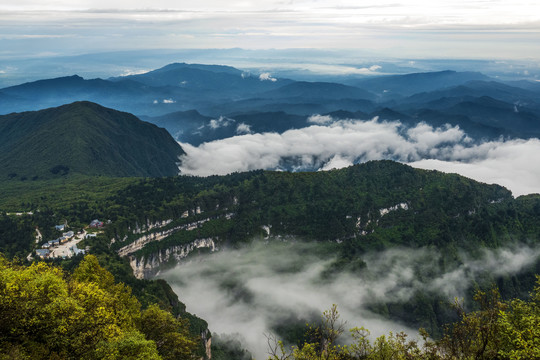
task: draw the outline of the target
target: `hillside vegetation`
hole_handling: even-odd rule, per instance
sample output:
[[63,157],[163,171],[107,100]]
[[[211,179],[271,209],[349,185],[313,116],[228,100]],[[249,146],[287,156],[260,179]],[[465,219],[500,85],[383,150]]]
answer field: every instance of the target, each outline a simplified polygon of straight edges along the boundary
[[182,149],[165,130],[144,122],[129,114],[106,108],[90,102],[78,102],[56,108],[32,112],[16,113],[0,116],[0,160],[3,165],[0,171],[0,180],[7,180],[33,181],[77,174],[96,176],[122,177],[131,176],[169,176],[178,174],[178,157],[184,153]]
[[35,263],[27,267],[0,258],[0,317],[6,321],[0,322],[0,357],[7,359],[189,359],[196,357],[197,340],[188,331],[188,322],[152,304],[142,311],[140,302],[132,295],[130,287],[115,283],[113,275],[101,267],[95,256],[87,256],[71,274],[44,263]]

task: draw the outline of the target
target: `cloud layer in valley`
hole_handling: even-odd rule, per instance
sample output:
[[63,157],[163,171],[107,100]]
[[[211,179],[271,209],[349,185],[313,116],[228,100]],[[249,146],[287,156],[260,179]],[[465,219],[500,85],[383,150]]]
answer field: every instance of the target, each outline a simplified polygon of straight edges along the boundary
[[440,273],[439,261],[442,255],[431,249],[397,249],[367,254],[363,258],[367,266],[363,275],[345,273],[335,274],[325,279],[321,276],[334,259],[332,255],[320,255],[328,252],[316,250],[317,243],[272,242],[263,244],[255,242],[251,246],[238,250],[226,250],[202,259],[186,262],[159,276],[168,281],[190,311],[207,320],[211,331],[224,334],[239,333],[244,339],[245,345],[258,358],[265,358],[266,346],[265,333],[271,332],[276,323],[292,319],[310,321],[318,319],[319,315],[333,304],[337,304],[343,320],[347,320],[347,327],[364,326],[375,336],[392,331],[405,331],[412,335],[417,334],[417,330],[410,329],[402,324],[393,323],[369,311],[368,304],[380,304],[386,302],[407,302],[418,291],[439,291],[451,302],[456,296],[462,297],[473,281],[483,274],[497,275],[514,274],[538,261],[540,250],[536,248],[522,247],[485,251],[473,260],[464,254],[460,255],[461,261],[448,269],[446,273]]
[[437,129],[422,122],[413,127],[407,127],[397,121],[361,120],[342,120],[334,121],[328,116],[314,115],[307,120],[314,125],[303,128],[291,130],[281,133],[262,133],[246,134],[201,144],[197,147],[185,143],[181,144],[186,152],[180,167],[181,174],[205,176],[216,174],[222,175],[237,171],[247,171],[257,169],[284,169],[286,163],[290,170],[328,170],[371,160],[389,159],[402,162],[420,168],[454,172],[483,182],[500,184],[510,189],[516,196],[540,191],[540,163],[530,162],[540,151],[540,139],[522,140],[502,140],[477,143],[458,127],[444,126]]

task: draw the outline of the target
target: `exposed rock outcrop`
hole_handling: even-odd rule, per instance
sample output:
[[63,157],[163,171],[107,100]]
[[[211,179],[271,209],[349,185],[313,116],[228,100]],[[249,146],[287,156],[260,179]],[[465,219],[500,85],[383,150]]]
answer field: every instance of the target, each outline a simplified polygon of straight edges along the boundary
[[129,257],[131,267],[136,278],[141,279],[148,278],[157,275],[162,265],[171,261],[177,263],[182,259],[188,256],[194,250],[202,248],[207,248],[214,252],[217,249],[213,238],[206,238],[202,239],[198,239],[188,244],[178,245],[163,249],[158,252],[145,257],[138,258],[133,255]]

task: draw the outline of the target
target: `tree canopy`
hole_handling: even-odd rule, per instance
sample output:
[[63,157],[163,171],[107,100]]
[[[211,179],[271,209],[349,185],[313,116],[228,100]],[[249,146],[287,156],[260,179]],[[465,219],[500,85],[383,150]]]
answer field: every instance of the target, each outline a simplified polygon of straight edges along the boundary
[[41,262],[23,266],[0,257],[0,319],[0,358],[19,359],[192,359],[197,340],[189,335],[187,321],[173,317],[170,313],[154,305],[142,311],[140,303],[131,293],[131,289],[123,284],[117,284],[111,274],[100,266],[96,257],[88,255],[70,275],[59,268]]

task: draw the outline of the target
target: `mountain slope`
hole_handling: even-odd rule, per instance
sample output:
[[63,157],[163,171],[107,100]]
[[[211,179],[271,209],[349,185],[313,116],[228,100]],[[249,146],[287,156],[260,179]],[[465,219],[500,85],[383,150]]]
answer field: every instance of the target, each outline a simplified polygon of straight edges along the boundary
[[265,80],[229,66],[177,63],[173,63],[152,71],[142,74],[134,75],[118,78],[111,78],[112,81],[119,81],[132,80],[149,86],[158,87],[168,86],[194,90],[199,91],[201,90],[222,96],[221,91],[227,91],[231,95],[248,95],[258,92],[266,91],[274,89],[291,82],[290,80],[282,79]]
[[483,81],[471,81],[458,86],[441,88],[434,91],[418,93],[402,101],[403,103],[415,105],[431,102],[443,98],[460,98],[488,96],[495,99],[511,103],[526,104],[531,107],[538,107],[538,94],[532,91],[492,81],[491,82]]
[[281,87],[278,89],[258,95],[263,98],[278,99],[303,98],[301,99],[316,100],[323,99],[327,100],[346,99],[360,99],[371,100],[375,98],[373,94],[365,90],[355,87],[335,83],[319,82],[295,82]]
[[183,150],[164,129],[142,121],[130,114],[106,108],[90,102],[77,102],[68,105],[34,112],[16,113],[0,117],[0,161],[3,165],[0,171],[0,178],[30,178],[34,179],[75,173],[90,175],[119,176],[165,176],[178,174],[178,169],[176,163]]
[[398,75],[375,77],[356,81],[353,85],[387,97],[402,96],[409,96],[416,93],[433,91],[441,88],[460,85],[473,80],[487,80],[490,78],[478,72],[459,72],[448,70],[447,71],[420,73],[415,73],[403,75]]

